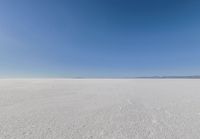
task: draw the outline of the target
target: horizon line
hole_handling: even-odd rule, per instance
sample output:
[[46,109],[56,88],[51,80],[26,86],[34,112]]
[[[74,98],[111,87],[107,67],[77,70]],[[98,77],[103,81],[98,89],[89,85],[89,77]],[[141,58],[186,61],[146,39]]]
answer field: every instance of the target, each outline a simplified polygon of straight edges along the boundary
[[171,75],[167,76],[140,76],[124,77],[116,77],[118,76],[114,77],[80,77],[82,76],[78,77],[0,77],[0,79],[200,79],[200,75],[182,75],[184,76],[180,75],[181,76],[175,75]]

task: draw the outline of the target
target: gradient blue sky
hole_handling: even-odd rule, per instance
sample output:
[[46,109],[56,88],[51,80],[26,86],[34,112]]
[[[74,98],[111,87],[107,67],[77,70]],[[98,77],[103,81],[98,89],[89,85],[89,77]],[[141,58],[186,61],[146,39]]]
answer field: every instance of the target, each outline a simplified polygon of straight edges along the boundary
[[200,75],[200,2],[197,0],[0,0],[0,77],[125,77],[142,76],[165,75]]

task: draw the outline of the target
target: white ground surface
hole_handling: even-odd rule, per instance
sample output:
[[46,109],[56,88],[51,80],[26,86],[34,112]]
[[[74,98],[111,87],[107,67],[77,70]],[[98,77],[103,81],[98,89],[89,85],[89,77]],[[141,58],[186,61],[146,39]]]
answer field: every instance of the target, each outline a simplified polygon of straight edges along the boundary
[[178,79],[66,79],[34,79],[30,80],[0,80],[0,139],[200,139],[200,80]]

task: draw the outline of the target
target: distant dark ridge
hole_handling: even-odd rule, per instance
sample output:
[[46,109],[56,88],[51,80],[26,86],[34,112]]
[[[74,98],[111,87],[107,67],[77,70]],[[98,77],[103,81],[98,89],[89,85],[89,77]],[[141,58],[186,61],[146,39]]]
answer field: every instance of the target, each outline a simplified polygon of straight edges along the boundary
[[195,75],[193,76],[145,76],[131,77],[72,77],[75,79],[200,79],[200,75]]
[[200,75],[196,75],[192,76],[134,76],[130,77],[132,76],[128,77],[124,76],[125,77],[116,77],[118,76],[112,77],[80,77],[82,76],[74,77],[60,77],[56,78],[46,77],[40,78],[42,77],[37,78],[39,77],[30,78],[26,77],[22,78],[6,78],[0,77],[0,79],[200,79]]
[[200,79],[200,75],[195,75],[197,76],[152,76],[144,77],[146,76],[142,77],[135,77],[138,78],[146,78],[149,79],[147,78],[160,79],[172,79],[170,78],[175,79]]

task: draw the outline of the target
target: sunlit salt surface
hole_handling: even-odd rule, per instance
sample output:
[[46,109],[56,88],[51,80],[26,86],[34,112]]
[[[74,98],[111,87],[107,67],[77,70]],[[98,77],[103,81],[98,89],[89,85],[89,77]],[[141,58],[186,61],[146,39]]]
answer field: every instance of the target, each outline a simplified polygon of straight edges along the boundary
[[6,79],[0,80],[0,139],[165,139],[199,139],[200,135],[200,80],[196,79]]

